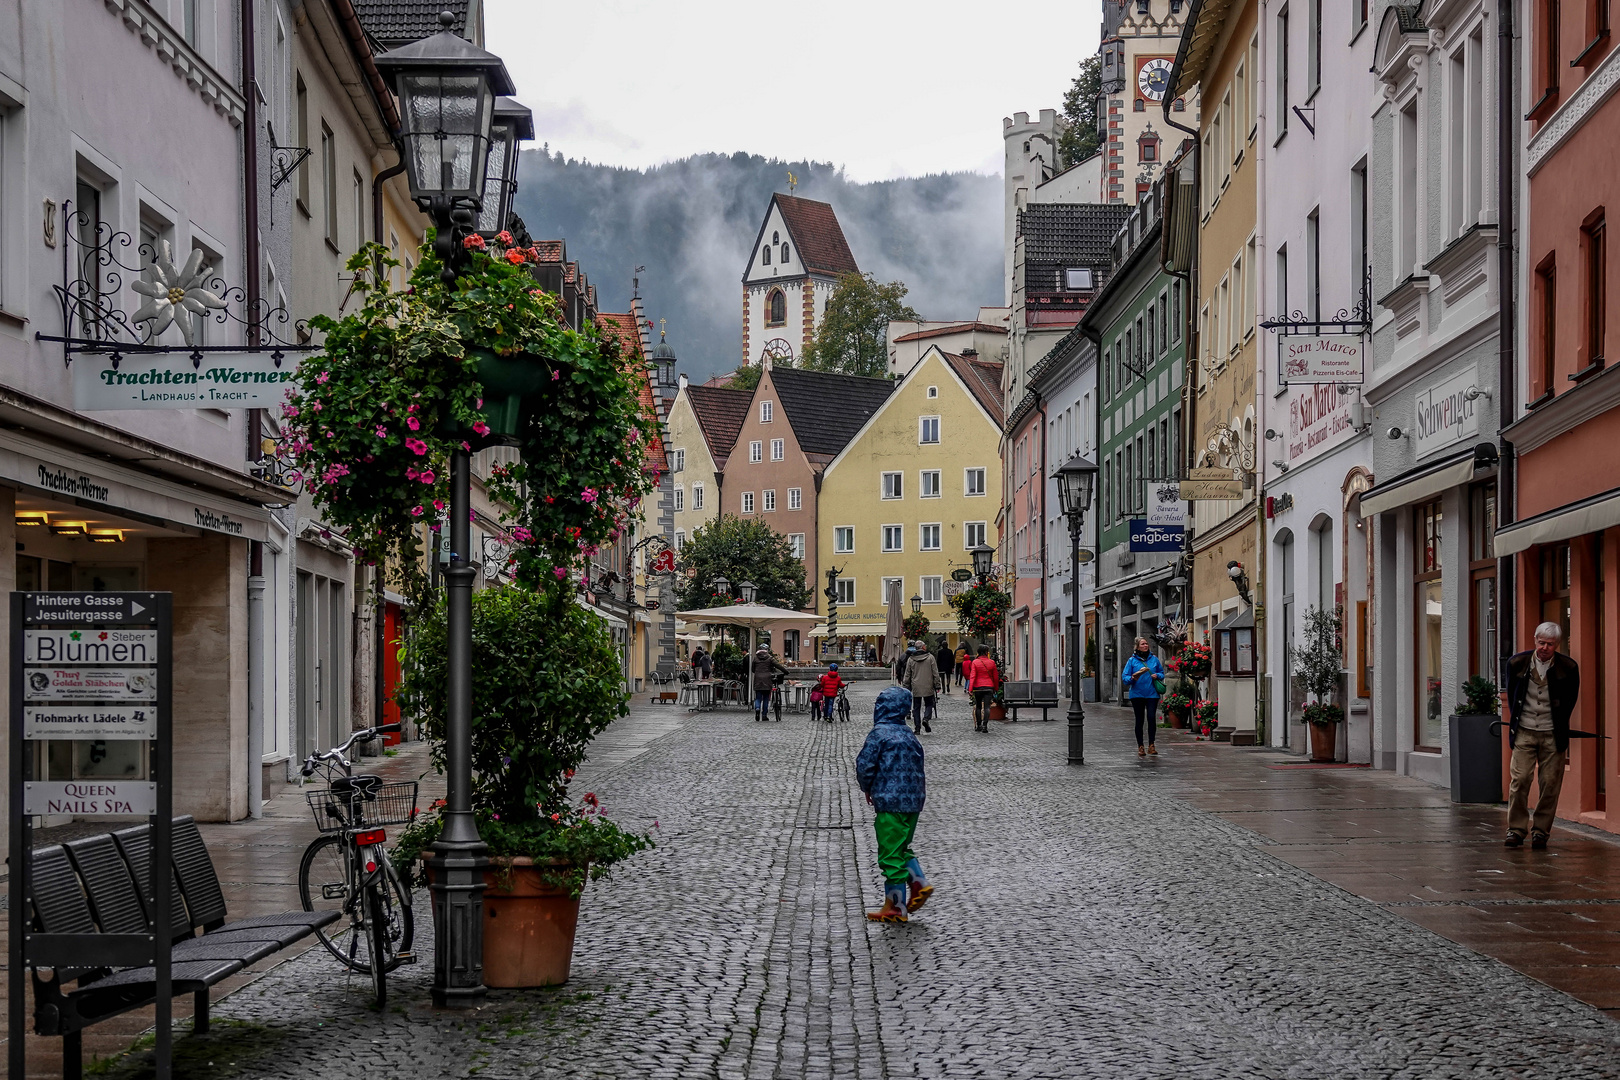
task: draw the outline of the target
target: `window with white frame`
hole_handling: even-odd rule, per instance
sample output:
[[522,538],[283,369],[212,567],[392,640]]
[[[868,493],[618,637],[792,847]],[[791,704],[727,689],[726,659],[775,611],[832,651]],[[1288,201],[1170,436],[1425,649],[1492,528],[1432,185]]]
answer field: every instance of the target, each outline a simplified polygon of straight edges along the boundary
[[677,512],[682,512],[685,508],[685,489],[681,486],[675,486],[673,490],[673,509]]
[[926,398],[933,399],[938,397],[938,386],[929,386],[927,390]]
[[923,470],[920,474],[920,498],[937,498],[941,496],[941,472],[937,470]]
[[763,512],[774,512],[776,509],[776,493],[774,489],[765,489],[762,493],[762,506]]
[[1276,103],[1275,114],[1278,118],[1275,126],[1280,137],[1288,132],[1289,116],[1289,49],[1288,36],[1290,19],[1288,5],[1283,5],[1276,16],[1275,76]]
[[936,444],[940,442],[940,416],[924,416],[919,419],[919,443],[926,444]]
[[881,579],[882,585],[882,603],[887,604],[890,596],[892,586],[897,586],[902,600],[902,604],[905,609],[910,610],[904,598],[904,582],[902,578],[896,577],[885,577]]
[[882,476],[882,499],[903,499],[903,474],[899,472],[884,472]]
[[1308,0],[1307,53],[1307,101],[1320,89],[1321,81],[1322,4],[1322,0]]
[[969,496],[982,496],[986,494],[986,469],[982,467],[965,468],[965,482],[964,495]]
[[964,549],[969,550],[986,544],[987,521],[970,521],[964,523],[963,531]]
[[671,471],[676,473],[684,471],[686,452],[684,448],[675,448],[672,450],[671,467]]
[[741,513],[746,514],[752,514],[754,511],[755,500],[754,493],[746,491],[741,493]]
[[1420,194],[1418,183],[1421,146],[1418,99],[1415,95],[1397,112],[1395,165],[1396,217],[1395,254],[1392,285],[1400,283],[1416,272],[1418,257],[1418,230]]
[[704,509],[704,483],[697,482],[692,485],[692,507],[695,511]]
[[784,439],[779,438],[770,440],[770,459],[773,461],[780,461],[784,460],[785,454],[785,443]]
[[794,558],[803,560],[805,556],[805,534],[801,533],[789,534],[790,550]]
[[840,526],[834,528],[834,551],[838,554],[846,554],[855,552],[855,530],[853,526]]
[[761,401],[760,406],[760,423],[767,423],[773,422],[774,416],[774,403],[771,401]]
[[882,530],[882,552],[898,552],[903,550],[903,525],[883,525]]
[[1246,140],[1252,140],[1257,133],[1258,110],[1258,94],[1256,81],[1260,73],[1260,60],[1259,37],[1256,33],[1251,39],[1248,47],[1246,67],[1246,90],[1244,94],[1246,105],[1244,112],[1244,126],[1247,133]]
[[1447,188],[1446,192],[1448,240],[1461,235],[1480,219],[1484,162],[1484,142],[1483,31],[1477,30],[1449,55],[1446,101],[1450,110],[1447,140]]
[[323,222],[325,239],[335,253],[340,250],[338,235],[338,209],[337,150],[334,132],[323,120],[321,126],[321,155],[323,198]]
[[943,602],[943,578],[939,576],[922,576],[920,580],[922,600],[924,604],[939,604]]
[[802,489],[798,487],[788,488],[788,504],[787,509],[791,511],[802,509]]
[[686,542],[686,534],[685,530],[677,529],[674,535],[674,546],[676,551],[679,552],[683,550]]
[[760,463],[763,459],[763,442],[758,440],[749,441],[749,463]]
[[848,606],[853,605],[856,601],[856,593],[855,580],[848,578],[839,578],[836,582],[837,604]]
[[923,551],[941,551],[941,541],[942,525],[937,523],[919,525],[919,549]]

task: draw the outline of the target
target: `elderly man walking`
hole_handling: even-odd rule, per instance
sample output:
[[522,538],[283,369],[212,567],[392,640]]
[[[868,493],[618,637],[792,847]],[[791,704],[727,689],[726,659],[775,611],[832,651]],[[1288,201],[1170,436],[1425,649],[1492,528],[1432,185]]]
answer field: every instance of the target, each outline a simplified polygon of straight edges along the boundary
[[[1511,752],[1507,847],[1520,847],[1528,829],[1533,850],[1545,849],[1556,811],[1565,770],[1570,734],[1569,724],[1578,696],[1580,679],[1578,665],[1568,655],[1557,651],[1564,635],[1560,625],[1546,621],[1535,629],[1535,649],[1512,655],[1508,667],[1509,729]],[[1538,780],[1538,798],[1532,819],[1527,806],[1532,775]]]

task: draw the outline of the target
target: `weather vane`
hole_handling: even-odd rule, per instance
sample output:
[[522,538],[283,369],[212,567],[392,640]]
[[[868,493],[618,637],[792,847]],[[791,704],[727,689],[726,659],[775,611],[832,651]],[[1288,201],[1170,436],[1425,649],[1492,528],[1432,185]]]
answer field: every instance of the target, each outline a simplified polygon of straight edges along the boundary
[[790,196],[794,191],[797,184],[797,180],[796,175],[790,171],[787,173],[790,192]]
[[663,318],[660,318],[659,323],[661,340],[663,340],[665,336],[665,328],[667,320]]

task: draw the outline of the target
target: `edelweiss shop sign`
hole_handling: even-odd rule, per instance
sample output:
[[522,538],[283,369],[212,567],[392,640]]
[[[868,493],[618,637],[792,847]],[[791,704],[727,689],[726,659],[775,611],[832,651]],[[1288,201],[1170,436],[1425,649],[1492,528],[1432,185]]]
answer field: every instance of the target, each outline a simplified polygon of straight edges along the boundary
[[282,354],[278,363],[273,352],[222,352],[202,354],[201,362],[194,363],[189,353],[124,355],[115,369],[110,359],[88,355],[78,356],[72,365],[76,410],[174,409],[214,408],[219,409],[275,408],[282,403],[288,391],[295,388],[300,354]]

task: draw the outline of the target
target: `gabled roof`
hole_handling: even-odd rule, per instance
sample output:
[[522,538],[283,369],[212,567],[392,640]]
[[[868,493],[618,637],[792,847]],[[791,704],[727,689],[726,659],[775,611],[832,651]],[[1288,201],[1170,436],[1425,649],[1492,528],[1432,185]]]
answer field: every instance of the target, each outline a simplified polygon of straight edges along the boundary
[[998,362],[982,361],[977,358],[939,351],[949,365],[963,381],[975,398],[988,413],[998,428],[1003,424],[1003,417],[1001,382],[1004,364]]
[[831,204],[788,195],[774,194],[772,203],[779,209],[796,248],[798,256],[808,271],[835,275],[859,271]]
[[936,337],[968,332],[977,332],[996,333],[1004,335],[1008,333],[1007,327],[974,321],[917,331],[893,339],[898,343],[930,339]]
[[651,429],[645,433],[647,458],[661,469],[666,467],[667,461],[661,436],[662,421],[650,382],[646,377],[645,364],[641,335],[635,315],[628,313],[598,313],[595,322],[601,333],[620,342],[632,367],[640,376],[638,383],[638,395],[642,414]]
[[535,242],[534,246],[538,253],[539,261],[550,263],[562,263],[565,258],[565,251],[564,240],[543,240]]
[[788,368],[772,368],[770,378],[802,451],[809,455],[836,456],[892,392],[895,384],[890,380]]
[[1130,205],[1063,203],[1031,204],[1018,213],[1018,226],[1024,241],[1024,264],[1051,264],[1081,267],[1106,267],[1113,260],[1112,241],[1132,210]]
[[752,402],[753,392],[748,390],[735,390],[717,386],[689,384],[685,389],[689,403],[717,468],[723,468],[731,450],[735,444]]
[[450,27],[453,33],[467,37],[467,18],[471,0],[351,0],[356,15],[366,33],[386,50],[436,34],[441,30],[439,14],[448,10],[454,19]]

